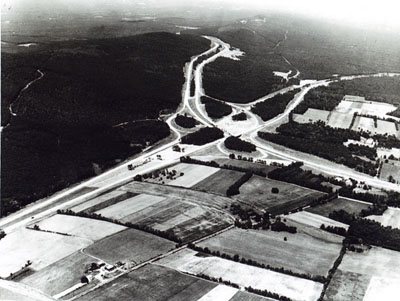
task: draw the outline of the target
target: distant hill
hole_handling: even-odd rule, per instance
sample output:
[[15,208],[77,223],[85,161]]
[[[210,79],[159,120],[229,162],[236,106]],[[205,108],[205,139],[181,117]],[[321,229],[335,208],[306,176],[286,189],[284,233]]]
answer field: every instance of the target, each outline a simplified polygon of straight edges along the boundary
[[[182,86],[184,82],[183,67],[190,57],[208,49],[209,41],[200,37],[162,33],[150,33],[131,37],[97,40],[57,42],[39,45],[35,50],[12,54],[2,52],[2,72],[1,76],[2,94],[1,114],[2,118],[2,189],[3,213],[16,210],[22,205],[38,199],[95,174],[94,165],[102,169],[139,152],[145,146],[168,136],[169,128],[164,122],[157,120],[160,111],[166,109],[175,110],[180,102]],[[37,68],[45,75],[20,94],[23,87],[40,75]],[[9,107],[10,103],[16,116],[10,114]]]

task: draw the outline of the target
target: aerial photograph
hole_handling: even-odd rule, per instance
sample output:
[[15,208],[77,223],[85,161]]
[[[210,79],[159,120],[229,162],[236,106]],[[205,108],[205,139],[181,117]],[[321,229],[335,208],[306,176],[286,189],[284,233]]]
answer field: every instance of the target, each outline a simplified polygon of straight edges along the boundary
[[388,0],[185,0],[1,0],[1,114],[0,301],[48,301],[52,300],[107,301],[400,301],[400,2]]

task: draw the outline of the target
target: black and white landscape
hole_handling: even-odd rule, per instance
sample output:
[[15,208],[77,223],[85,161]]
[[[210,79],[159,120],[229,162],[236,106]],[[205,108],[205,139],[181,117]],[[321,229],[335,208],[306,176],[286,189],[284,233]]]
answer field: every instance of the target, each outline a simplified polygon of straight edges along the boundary
[[400,30],[395,2],[356,1],[328,3],[313,0],[255,1],[56,0],[4,0],[1,13],[1,173],[0,254],[0,300],[216,300],[220,301],[265,300],[337,300],[398,301],[400,282]]

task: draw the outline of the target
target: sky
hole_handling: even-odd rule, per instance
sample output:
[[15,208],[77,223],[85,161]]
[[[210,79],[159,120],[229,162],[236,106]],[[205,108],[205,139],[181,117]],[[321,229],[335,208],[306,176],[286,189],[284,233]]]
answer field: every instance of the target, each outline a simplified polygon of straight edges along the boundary
[[198,5],[209,5],[206,3],[211,3],[216,6],[220,3],[222,7],[250,8],[259,9],[261,14],[263,10],[276,10],[305,15],[327,20],[353,24],[361,26],[382,27],[398,28],[400,30],[400,0],[0,0],[2,4],[2,15],[9,6],[20,10],[30,8],[49,10],[53,9],[67,8],[78,11],[82,11],[94,9],[111,7],[115,10],[115,7],[128,7],[133,4],[137,4],[149,6],[154,5],[162,5],[168,7],[175,7],[186,6],[190,3]]

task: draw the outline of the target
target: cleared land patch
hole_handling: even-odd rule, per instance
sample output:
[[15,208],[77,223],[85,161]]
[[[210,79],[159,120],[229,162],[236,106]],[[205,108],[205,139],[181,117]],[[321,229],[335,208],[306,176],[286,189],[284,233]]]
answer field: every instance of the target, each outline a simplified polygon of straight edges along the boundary
[[[283,267],[298,273],[308,273],[314,275],[326,276],[340,252],[341,248],[341,239],[334,235],[327,233],[323,235],[311,235],[308,233],[299,233],[293,234],[285,232],[279,232],[260,230],[246,230],[234,228],[197,244],[202,247],[207,247],[213,251],[217,251],[231,255],[233,257],[236,253],[242,258],[251,259],[261,264],[269,265],[272,267]],[[287,241],[283,240],[286,236]]]
[[383,163],[381,170],[380,177],[378,178],[385,180],[389,180],[390,177],[392,177],[394,181],[400,181],[400,162],[395,160],[389,160],[388,163]]
[[398,291],[400,284],[400,278],[395,279],[391,279],[380,277],[372,277],[365,295],[363,301],[372,301],[379,300],[392,301],[396,301],[399,299],[398,295]]
[[228,188],[240,178],[243,174],[242,172],[234,171],[232,170],[222,169],[202,181],[198,183],[194,186],[192,188],[200,190],[206,192],[216,193],[218,194],[225,195]]
[[58,214],[51,217],[40,222],[38,225],[41,230],[51,231],[55,232],[64,233],[74,236],[80,237],[88,239],[95,241],[123,230],[127,228],[126,227],[103,221],[92,219],[74,216]]
[[110,264],[114,264],[118,261],[126,262],[130,262],[137,264],[164,253],[167,252],[176,246],[173,242],[145,232],[133,229],[127,229],[123,231],[107,237],[95,243],[84,250],[84,253],[101,259]]
[[159,264],[187,273],[195,275],[200,274],[204,274],[211,277],[220,278],[224,280],[230,281],[244,287],[250,286],[257,289],[266,290],[297,300],[317,300],[322,289],[322,284],[308,280],[282,274],[268,270],[259,268],[212,256],[196,256],[197,252],[187,249],[185,249],[160,260]]
[[343,228],[348,229],[349,226],[347,224],[341,223],[326,217],[316,214],[304,211],[298,211],[300,212],[293,213],[286,216],[284,217],[288,219],[288,220],[292,220],[301,223],[318,228],[323,224],[326,226],[340,227]]
[[347,129],[350,127],[353,116],[349,114],[347,114],[336,112],[331,112],[330,116],[329,117],[328,125],[334,128],[338,128]]
[[388,207],[382,215],[371,215],[366,218],[373,220],[374,220],[380,223],[384,226],[390,226],[393,228],[399,228],[400,230],[400,209],[398,208]]
[[172,167],[176,170],[178,175],[183,172],[185,174],[168,183],[170,185],[186,187],[191,187],[217,172],[220,169],[216,168],[202,165],[192,164],[181,163]]
[[329,217],[329,214],[335,210],[337,211],[342,209],[350,213],[350,214],[354,214],[358,215],[363,209],[368,209],[368,207],[372,205],[364,202],[342,198],[338,198],[324,204],[313,207],[306,208],[305,211],[320,215],[325,217]]
[[147,207],[158,203],[164,200],[166,198],[161,196],[146,194],[141,194],[134,197],[130,198],[118,203],[100,210],[95,213],[111,218],[116,219],[123,219],[124,217],[143,209]]
[[[250,179],[240,187],[240,195],[237,197],[252,203],[260,209],[264,209],[274,214],[281,213],[287,211],[289,211],[301,206],[305,206],[315,199],[323,195],[323,193],[291,184],[278,181],[253,175]],[[278,188],[279,193],[272,193],[272,188]]]
[[21,269],[29,259],[32,263],[31,268],[35,270],[39,270],[82,248],[87,246],[92,243],[86,239],[81,238],[26,229],[23,229],[10,233],[0,240],[0,277],[7,277],[10,273],[14,273]]
[[60,293],[80,282],[81,277],[83,276],[87,266],[94,262],[98,261],[78,251],[64,258],[29,276],[22,279],[21,282],[28,285],[39,289],[45,293],[52,296]]
[[93,300],[102,301],[126,301],[130,300],[141,301],[145,300],[160,301],[171,300],[178,301],[197,300],[217,286],[217,284],[194,277],[186,275],[166,267],[150,264],[122,276],[115,280],[102,286],[82,297],[78,300],[85,301]]

